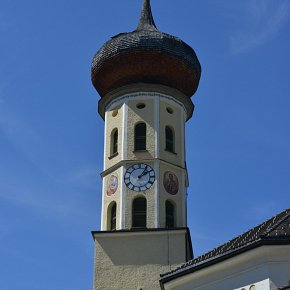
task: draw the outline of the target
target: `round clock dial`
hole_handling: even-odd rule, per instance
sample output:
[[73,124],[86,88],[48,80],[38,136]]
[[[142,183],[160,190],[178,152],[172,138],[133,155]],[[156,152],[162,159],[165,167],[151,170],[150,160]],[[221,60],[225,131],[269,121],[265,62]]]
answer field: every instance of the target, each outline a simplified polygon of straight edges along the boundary
[[127,187],[132,190],[137,192],[144,191],[150,188],[154,182],[155,180],[155,173],[153,169],[153,168],[148,165],[141,163],[137,164],[135,164],[128,168],[125,173],[124,177],[124,181]]

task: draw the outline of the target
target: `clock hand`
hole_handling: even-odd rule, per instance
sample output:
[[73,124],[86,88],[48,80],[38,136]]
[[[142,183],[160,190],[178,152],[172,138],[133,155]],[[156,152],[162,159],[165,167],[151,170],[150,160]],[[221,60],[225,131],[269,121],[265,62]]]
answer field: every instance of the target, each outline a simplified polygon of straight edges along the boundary
[[146,166],[142,173],[138,176],[138,179],[140,179],[140,178],[148,173],[147,166]]

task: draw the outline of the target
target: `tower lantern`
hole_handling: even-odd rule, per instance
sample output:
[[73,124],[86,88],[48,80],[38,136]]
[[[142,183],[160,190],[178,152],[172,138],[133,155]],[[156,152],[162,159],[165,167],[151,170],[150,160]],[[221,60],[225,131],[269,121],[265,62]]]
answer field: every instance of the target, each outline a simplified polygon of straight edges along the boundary
[[[197,89],[201,72],[201,68],[194,50],[184,42],[178,38],[159,31],[156,26],[152,14],[149,0],[143,0],[141,16],[136,30],[128,33],[121,33],[113,37],[103,45],[93,58],[91,72],[92,83],[101,97],[98,110],[105,123],[104,169],[101,174],[103,183],[102,192],[102,210],[101,231],[93,232],[96,253],[95,264],[95,289],[158,289],[158,278],[145,282],[145,278],[152,274],[149,269],[162,269],[168,270],[168,266],[178,264],[192,258],[191,243],[187,226],[186,207],[186,190],[188,183],[185,155],[185,122],[191,118],[194,108],[191,97]],[[104,287],[103,280],[97,280],[107,271],[114,272],[117,276],[121,270],[123,284],[109,288]],[[138,273],[142,287],[136,288],[138,283],[130,280],[131,275]],[[122,247],[123,243],[130,245],[130,249]],[[106,257],[108,264],[99,257]],[[131,256],[138,255],[138,261]]]

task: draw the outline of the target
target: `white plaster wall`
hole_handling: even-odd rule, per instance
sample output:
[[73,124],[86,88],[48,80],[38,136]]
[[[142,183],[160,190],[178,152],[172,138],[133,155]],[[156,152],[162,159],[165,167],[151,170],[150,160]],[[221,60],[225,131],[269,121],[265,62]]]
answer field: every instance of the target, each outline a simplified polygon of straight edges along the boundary
[[[117,230],[118,229],[122,228],[120,226],[121,206],[121,202],[122,194],[121,196],[122,182],[122,168],[117,168],[119,169],[115,170],[107,175],[103,177],[103,193],[102,216],[102,220],[101,229],[104,230],[110,230],[108,222],[108,208],[112,202],[116,202],[117,206],[116,219]],[[118,185],[117,189],[115,193],[109,196],[107,195],[107,191],[109,186],[110,180],[111,175],[117,176],[118,180]]]
[[[122,157],[123,129],[122,123],[124,111],[124,107],[120,105],[112,107],[109,111],[106,112],[105,117],[105,138],[104,143],[105,141],[104,152],[104,170],[105,170],[109,168],[117,163],[121,161]],[[118,129],[118,155],[112,158],[111,149],[111,135],[112,131],[116,128]]]
[[106,290],[110,289],[121,290],[156,290],[160,289],[159,282],[159,275],[161,272],[168,271],[181,263],[186,262],[186,230],[178,231],[135,232],[119,233],[121,232],[95,234],[95,257],[94,280],[94,290]]
[[270,279],[266,279],[262,281],[257,281],[256,283],[248,285],[235,289],[233,290],[272,290],[273,286],[271,289],[271,283]]
[[[147,200],[147,227],[152,228],[165,227],[165,202],[167,199],[172,201],[176,207],[176,212],[175,216],[176,220],[175,226],[180,227],[186,226],[185,204],[186,200],[185,196],[186,192],[185,185],[186,176],[184,143],[185,110],[184,106],[172,96],[151,92],[139,92],[134,94],[122,95],[117,99],[106,109],[105,126],[105,148],[103,180],[102,230],[108,230],[107,219],[107,207],[113,200],[117,202],[117,229],[131,229],[132,223],[132,200],[138,196],[144,196]],[[135,163],[145,163],[154,168],[156,175],[156,180],[154,185],[149,189],[143,192],[137,193],[127,188],[124,183],[123,176],[127,168]],[[147,125],[147,151],[134,151],[134,127],[137,122],[145,122]],[[177,195],[171,195],[166,192],[163,185],[164,171],[171,171],[178,177],[179,185],[179,190]],[[165,128],[167,125],[174,129],[175,135],[175,153],[165,151]],[[115,171],[118,175],[118,189],[114,196],[106,197],[106,191],[108,180]],[[119,133],[118,137],[118,155],[112,158],[110,150],[111,144],[111,133],[114,128],[118,128]],[[143,109],[136,108],[139,103],[143,103],[146,105]],[[168,113],[167,108],[172,109],[172,114]]]
[[[176,166],[173,166],[169,163],[162,162],[160,165],[160,171],[159,175],[160,177],[159,200],[159,209],[160,227],[165,227],[165,208],[166,200],[168,200],[174,204],[175,208],[175,227],[185,227],[186,223],[183,218],[184,215],[185,205],[184,206],[186,191],[185,193],[184,177],[187,172],[183,169]],[[169,194],[165,189],[163,183],[164,174],[167,170],[173,173],[177,176],[179,184],[178,193],[175,195]]]
[[290,246],[262,246],[235,257],[206,268],[184,276],[165,284],[165,289],[192,290],[248,290],[251,285],[257,285],[256,290],[275,290],[279,287],[287,286],[290,279]]
[[[183,117],[184,111],[181,105],[175,102],[170,99],[160,98],[160,106],[159,104],[160,112],[160,125],[159,129],[160,133],[160,158],[166,161],[181,167],[185,167],[184,152],[184,131],[183,129],[185,125],[185,121]],[[174,131],[175,137],[175,152],[173,153],[165,150],[165,127],[167,126],[171,127]],[[171,109],[173,111],[172,114],[168,113],[167,108]]]

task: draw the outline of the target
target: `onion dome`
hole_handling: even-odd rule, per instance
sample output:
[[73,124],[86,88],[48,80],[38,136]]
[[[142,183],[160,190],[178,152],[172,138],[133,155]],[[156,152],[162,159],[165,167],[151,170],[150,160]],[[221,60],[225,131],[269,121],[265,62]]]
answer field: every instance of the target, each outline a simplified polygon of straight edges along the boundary
[[170,35],[159,31],[155,25],[151,10],[150,0],[143,0],[143,6],[138,26],[135,31],[127,33],[121,33],[113,37],[107,42],[103,46],[96,54],[93,58],[91,72],[92,83],[102,98],[113,91],[124,86],[139,83],[163,85],[177,90],[189,98],[194,94],[197,89],[201,73],[201,66],[193,49],[179,38]]

